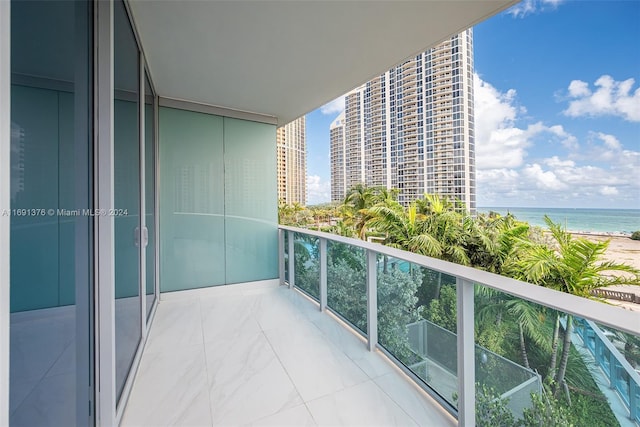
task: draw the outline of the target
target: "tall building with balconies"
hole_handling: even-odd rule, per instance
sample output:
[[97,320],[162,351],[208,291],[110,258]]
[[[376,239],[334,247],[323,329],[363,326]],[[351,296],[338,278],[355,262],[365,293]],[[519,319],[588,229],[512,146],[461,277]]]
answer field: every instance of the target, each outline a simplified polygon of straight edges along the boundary
[[[360,182],[370,186],[382,186],[399,189],[399,202],[405,205],[426,193],[433,193],[461,200],[472,213],[476,208],[474,120],[473,97],[473,41],[472,30],[468,29],[405,61],[347,94],[345,98],[344,127],[345,157],[332,156],[332,171],[344,169],[345,182],[337,181],[335,185],[347,189]],[[332,175],[332,188],[339,178]],[[332,200],[340,199],[332,191]]]
[[298,203],[302,205],[306,205],[306,121],[305,116],[303,116],[277,129],[276,133],[277,157],[278,195],[279,199],[289,203]]
[[344,164],[345,172],[345,184],[347,190],[357,183],[365,181],[365,166],[364,133],[365,129],[364,112],[364,90],[365,86],[361,86],[347,93],[345,97],[345,136],[344,140],[345,148]]
[[330,124],[330,142],[331,186],[331,201],[340,201],[344,200],[346,193],[346,181],[345,158],[345,113],[343,112]]

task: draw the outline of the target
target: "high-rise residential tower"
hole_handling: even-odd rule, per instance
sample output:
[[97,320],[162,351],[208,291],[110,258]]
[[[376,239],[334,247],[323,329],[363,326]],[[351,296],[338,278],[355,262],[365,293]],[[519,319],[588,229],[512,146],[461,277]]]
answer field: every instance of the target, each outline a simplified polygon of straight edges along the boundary
[[307,197],[306,188],[306,122],[305,115],[276,130],[277,160],[278,198],[289,204],[298,203],[305,206]]
[[330,141],[331,187],[331,201],[345,200],[345,184],[346,180],[345,159],[345,112],[343,112],[330,124]]
[[[360,182],[370,186],[382,186],[399,189],[399,202],[405,205],[426,193],[433,193],[461,200],[471,212],[475,212],[476,205],[473,88],[473,49],[472,30],[468,29],[407,60],[345,95],[344,117],[338,119],[331,125],[332,201],[343,200],[345,191]],[[343,123],[343,134],[337,132],[337,121]],[[333,154],[338,151],[343,144],[344,158]]]

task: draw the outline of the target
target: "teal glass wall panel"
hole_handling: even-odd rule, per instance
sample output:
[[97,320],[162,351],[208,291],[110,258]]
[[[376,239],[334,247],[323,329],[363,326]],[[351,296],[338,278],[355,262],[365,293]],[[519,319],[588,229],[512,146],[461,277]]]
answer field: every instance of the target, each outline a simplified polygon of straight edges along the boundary
[[224,118],[224,142],[225,198],[226,278],[228,283],[234,283],[278,278],[277,178],[275,140],[276,126],[230,118]]
[[56,215],[26,215],[25,209],[58,209],[58,136],[59,132],[58,109],[58,91],[18,86],[12,86],[11,107],[11,209],[15,210],[11,216],[11,255],[10,264],[11,286],[11,312],[58,306],[59,301],[58,230],[58,223]]
[[160,286],[162,292],[173,291],[225,284],[224,203],[223,118],[200,113],[162,107],[159,112],[160,198]]

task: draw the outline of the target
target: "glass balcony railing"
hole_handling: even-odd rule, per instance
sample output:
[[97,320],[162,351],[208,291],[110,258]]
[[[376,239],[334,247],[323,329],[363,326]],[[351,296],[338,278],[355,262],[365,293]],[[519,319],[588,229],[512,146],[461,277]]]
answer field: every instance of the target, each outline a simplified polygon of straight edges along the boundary
[[320,263],[319,256],[319,238],[300,233],[294,233],[294,244],[295,256],[293,257],[294,263],[294,269],[295,281],[297,287],[313,298],[319,299],[319,267]]
[[365,250],[357,247],[342,243],[330,241],[327,245],[327,307],[357,329],[360,333],[367,334],[367,300],[366,257]]
[[640,364],[640,314],[609,305],[517,281],[509,278],[373,243],[310,230],[280,226],[280,276],[282,282],[300,290],[318,302],[321,310],[329,310],[341,318],[367,339],[369,349],[382,351],[446,410],[458,418],[460,425],[516,425],[528,417],[543,417],[550,398],[561,406],[566,396],[572,396],[578,406],[594,401],[603,419],[595,420],[603,425],[640,425],[640,391],[638,371]]

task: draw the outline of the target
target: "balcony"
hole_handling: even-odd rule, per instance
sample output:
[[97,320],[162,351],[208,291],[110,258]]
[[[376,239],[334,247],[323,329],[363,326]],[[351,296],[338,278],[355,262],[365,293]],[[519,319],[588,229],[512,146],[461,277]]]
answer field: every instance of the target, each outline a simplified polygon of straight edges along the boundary
[[[280,280],[266,281],[162,294],[123,420],[122,426],[182,424],[222,425],[474,425],[477,395],[486,387],[492,389],[516,418],[532,405],[531,393],[539,393],[542,386],[538,373],[479,345],[473,337],[477,313],[484,308],[474,295],[488,290],[503,298],[520,301],[560,313],[561,323],[573,315],[576,326],[573,340],[621,427],[634,426],[640,422],[640,377],[595,324],[606,325],[608,332],[639,334],[640,319],[636,313],[466,267],[367,242],[304,229],[280,227]],[[455,327],[407,311],[406,300],[415,305],[421,291],[415,284],[453,292]]]

